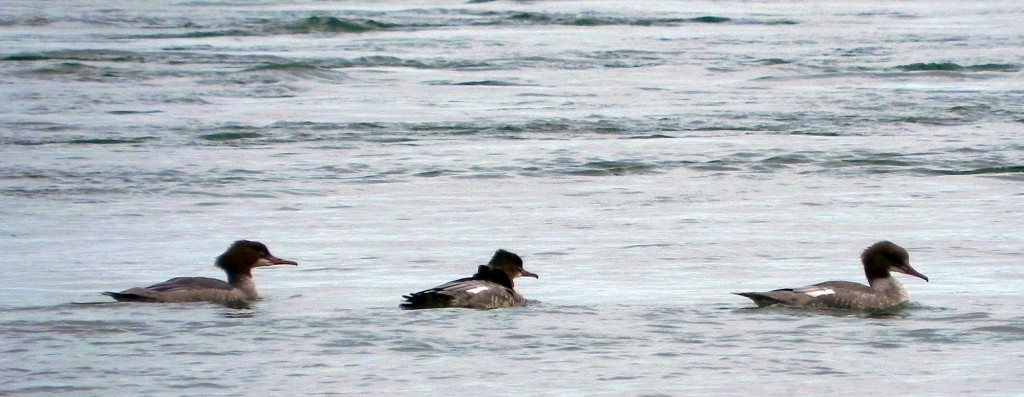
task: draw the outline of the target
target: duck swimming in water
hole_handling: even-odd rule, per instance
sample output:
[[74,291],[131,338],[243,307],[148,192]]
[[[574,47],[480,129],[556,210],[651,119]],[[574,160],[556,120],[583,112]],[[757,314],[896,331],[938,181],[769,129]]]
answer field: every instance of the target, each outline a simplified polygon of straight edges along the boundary
[[478,272],[471,277],[455,280],[433,288],[402,296],[406,300],[399,306],[403,309],[463,308],[487,310],[488,309],[525,306],[527,300],[514,290],[513,280],[520,276],[539,278],[539,276],[524,269],[522,259],[514,253],[498,249],[488,264],[479,266]]
[[765,292],[743,292],[735,294],[750,298],[759,308],[777,304],[800,307],[864,310],[875,310],[889,308],[905,304],[910,298],[903,284],[892,276],[891,272],[903,273],[923,279],[927,282],[928,278],[911,267],[907,250],[889,241],[880,241],[869,247],[860,256],[869,285],[845,281],[829,281],[798,288],[779,289]]
[[118,292],[102,292],[120,302],[153,302],[168,303],[191,302],[211,302],[225,304],[238,304],[256,300],[260,297],[251,272],[253,268],[275,265],[298,265],[293,261],[281,259],[272,255],[264,244],[255,241],[241,240],[235,242],[221,255],[216,260],[216,266],[224,270],[227,276],[227,282],[216,279],[203,277],[179,277],[146,287],[137,287]]

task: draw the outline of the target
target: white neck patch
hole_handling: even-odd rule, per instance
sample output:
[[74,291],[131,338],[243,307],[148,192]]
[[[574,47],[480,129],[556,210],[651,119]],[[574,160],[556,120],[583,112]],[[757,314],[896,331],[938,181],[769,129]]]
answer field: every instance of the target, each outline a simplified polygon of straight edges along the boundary
[[253,277],[241,277],[236,280],[234,286],[242,291],[251,299],[259,299],[259,292],[254,281]]
[[885,277],[887,278],[876,279],[871,282],[871,287],[886,296],[892,297],[892,299],[902,302],[909,300],[909,295],[905,287],[900,281],[893,277]]

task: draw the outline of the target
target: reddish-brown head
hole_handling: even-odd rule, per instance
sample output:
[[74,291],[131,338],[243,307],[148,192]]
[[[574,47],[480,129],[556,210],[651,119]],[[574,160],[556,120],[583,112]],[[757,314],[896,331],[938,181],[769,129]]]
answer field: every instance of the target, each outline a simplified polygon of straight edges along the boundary
[[293,261],[278,258],[271,254],[266,246],[260,242],[245,240],[240,240],[235,242],[221,255],[216,259],[216,265],[227,272],[235,274],[248,274],[252,268],[275,265],[298,265]]
[[920,278],[926,281],[929,281],[928,277],[915,270],[910,264],[908,251],[899,246],[889,241],[880,241],[867,248],[862,254],[861,258],[865,268],[865,272],[868,279],[871,280],[890,276],[890,272],[897,272],[906,274]]
[[500,270],[506,273],[510,280],[520,277],[527,277],[540,278],[537,274],[528,271],[523,268],[523,260],[516,254],[500,249],[498,249],[488,264],[489,268]]

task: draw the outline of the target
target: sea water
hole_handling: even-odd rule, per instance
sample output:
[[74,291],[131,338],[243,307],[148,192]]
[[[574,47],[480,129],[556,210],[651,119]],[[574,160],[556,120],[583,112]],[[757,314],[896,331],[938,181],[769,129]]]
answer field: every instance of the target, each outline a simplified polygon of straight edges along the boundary
[[[53,1],[6,0],[0,11],[0,395],[558,395],[1019,395],[1024,384],[1024,258],[1021,229],[1024,222],[1024,10],[1017,1],[789,2],[711,1]],[[755,306],[732,292],[794,287],[827,280],[864,281],[858,254],[883,238],[903,246],[929,282],[899,275],[912,296],[909,307],[888,313],[823,312]],[[223,277],[212,260],[236,239],[255,239],[299,266],[255,270],[264,299],[243,310],[205,304],[117,304],[98,293],[148,285],[177,276]],[[499,248],[518,253],[539,279],[516,280],[531,305],[519,309],[400,311],[401,295],[470,275]]]

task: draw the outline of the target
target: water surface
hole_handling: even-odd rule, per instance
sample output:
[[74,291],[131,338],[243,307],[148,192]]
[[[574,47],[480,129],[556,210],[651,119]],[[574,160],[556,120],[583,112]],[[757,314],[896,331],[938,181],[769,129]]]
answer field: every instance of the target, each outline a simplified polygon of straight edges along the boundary
[[[333,2],[61,1],[41,10],[37,2],[14,0],[0,6],[0,273],[0,395],[417,395],[427,393],[618,396],[791,394],[1016,395],[1024,378],[1021,249],[1024,99],[1021,9],[1015,1],[863,3],[831,2],[414,1]],[[913,265],[932,280],[904,279],[914,303],[893,313],[827,313],[779,308],[751,310],[752,302],[728,292],[791,287],[833,279],[860,281],[859,251],[884,238],[908,248]],[[209,305],[114,304],[97,292],[152,284],[178,275],[222,277],[211,263],[233,240],[257,239],[300,267],[257,270],[264,299],[245,310]],[[517,283],[532,305],[510,311],[399,311],[400,295],[469,275],[499,247],[518,253],[541,278]]]

